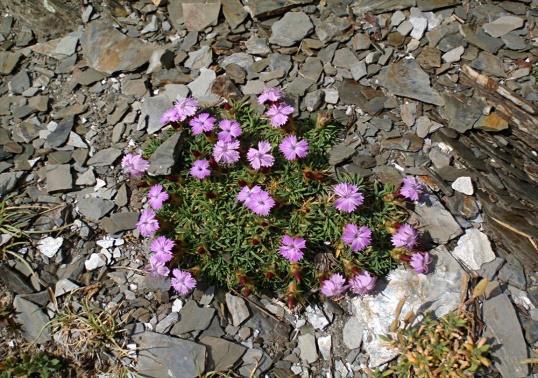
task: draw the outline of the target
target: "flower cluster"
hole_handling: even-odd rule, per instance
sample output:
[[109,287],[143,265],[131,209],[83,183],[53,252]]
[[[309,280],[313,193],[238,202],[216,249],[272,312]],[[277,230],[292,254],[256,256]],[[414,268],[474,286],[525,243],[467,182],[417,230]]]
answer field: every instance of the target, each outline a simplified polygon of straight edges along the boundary
[[[147,194],[147,207],[141,212],[137,227],[141,237],[150,238],[149,270],[152,275],[172,278],[169,283],[179,295],[188,295],[196,285],[196,278],[209,278],[221,284],[239,285],[244,293],[251,292],[257,283],[269,290],[282,290],[282,284],[287,282],[288,303],[294,303],[300,291],[307,292],[319,284],[320,292],[327,297],[337,297],[349,292],[358,295],[372,293],[378,280],[396,266],[396,262],[403,262],[419,273],[427,273],[431,258],[426,252],[417,252],[418,231],[404,221],[403,213],[384,198],[394,198],[393,189],[370,190],[358,178],[344,177],[336,181],[329,175],[328,160],[322,156],[333,143],[337,132],[320,128],[310,130],[289,119],[295,108],[283,102],[283,92],[276,88],[268,88],[258,98],[258,103],[266,106],[263,115],[253,115],[251,108],[244,112],[233,104],[221,110],[199,110],[195,98],[180,99],[160,117],[163,123],[189,130],[192,137],[187,138],[174,179],[162,178],[161,183],[151,186]],[[141,155],[127,154],[122,161],[123,170],[131,177],[141,178],[150,165]],[[405,178],[399,192],[401,196],[412,201],[418,201],[424,189],[415,178]],[[335,251],[334,258],[342,265],[318,269],[313,262],[330,250]],[[399,226],[385,227],[386,217]],[[173,195],[174,200],[165,206]]]

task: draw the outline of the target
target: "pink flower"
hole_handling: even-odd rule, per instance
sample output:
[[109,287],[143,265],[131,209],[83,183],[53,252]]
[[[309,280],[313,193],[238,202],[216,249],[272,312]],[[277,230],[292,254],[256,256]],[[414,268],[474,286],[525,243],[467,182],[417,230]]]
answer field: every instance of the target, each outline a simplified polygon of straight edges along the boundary
[[141,155],[137,155],[129,153],[124,156],[121,163],[123,170],[126,172],[132,177],[138,178],[142,176],[145,171],[149,168],[149,163],[147,160],[143,159]]
[[410,263],[411,267],[415,270],[416,273],[420,273],[425,274],[428,272],[428,267],[429,265],[432,261],[430,254],[426,252],[415,252],[411,257]]
[[175,107],[172,108],[167,110],[163,113],[163,114],[160,119],[161,124],[165,125],[171,122],[178,122],[180,119],[180,115]]
[[274,104],[269,108],[265,114],[270,117],[271,127],[278,128],[284,125],[288,122],[288,116],[294,112],[294,108],[284,103]]
[[213,156],[216,162],[223,164],[231,164],[235,163],[239,160],[240,156],[237,150],[240,145],[239,141],[235,141],[227,142],[220,140],[215,144],[213,151]]
[[309,150],[309,146],[307,141],[303,139],[298,141],[296,135],[289,135],[283,139],[279,146],[280,150],[286,159],[286,160],[290,161],[294,160],[298,158],[303,158],[307,156]]
[[282,95],[283,94],[281,90],[277,88],[265,88],[262,93],[258,96],[258,102],[261,106],[262,105],[268,101],[273,102],[275,102],[281,99]]
[[351,249],[355,252],[361,251],[371,244],[372,233],[368,226],[363,226],[359,227],[354,224],[346,224],[343,231],[342,240],[345,244],[351,246]]
[[253,169],[258,170],[262,167],[271,167],[274,163],[274,157],[269,153],[271,150],[271,144],[267,141],[260,141],[258,144],[258,149],[250,148],[247,154],[247,158],[249,161]]
[[193,135],[197,135],[201,134],[205,132],[209,132],[213,129],[216,119],[207,113],[202,113],[194,117],[189,121],[189,125],[191,126],[191,130]]
[[392,244],[396,247],[405,247],[411,249],[416,245],[417,241],[418,234],[417,230],[408,224],[402,224],[398,229],[392,237]]
[[151,187],[148,193],[148,202],[151,207],[155,210],[160,210],[158,209],[162,208],[163,204],[167,199],[168,201],[169,196],[167,192],[163,191],[163,186],[159,184],[156,184]]
[[263,191],[263,190],[257,193],[253,193],[250,198],[245,204],[247,207],[257,215],[266,216],[269,214],[271,209],[275,206],[275,201],[267,192]]
[[142,211],[142,212],[136,225],[138,230],[142,236],[147,237],[151,237],[159,229],[159,225],[158,221],[155,217],[155,212],[151,209],[146,209]]
[[424,186],[418,182],[416,178],[408,176],[402,180],[402,186],[400,189],[400,195],[412,201],[418,201],[420,197],[424,191]]
[[169,259],[165,261],[169,261],[171,258],[172,251],[175,245],[174,241],[164,236],[159,236],[152,241],[150,245],[150,251],[158,255],[170,255],[170,259]]
[[199,159],[201,160],[196,160],[193,164],[189,172],[190,172],[191,175],[200,180],[202,180],[207,177],[211,174],[210,168],[209,161],[204,159]]
[[150,268],[149,269],[151,274],[154,275],[166,277],[169,275],[169,269],[165,264],[166,262],[162,260],[162,258],[158,255],[152,255],[149,260],[150,264]]
[[246,186],[243,187],[236,197],[238,202],[247,203],[250,201],[251,197],[253,194],[261,192],[262,190],[260,186],[257,185],[251,188],[250,188]]
[[183,99],[177,100],[174,106],[178,113],[179,121],[184,121],[188,117],[192,116],[196,113],[198,106],[197,101],[193,98],[188,97]]
[[288,235],[284,235],[281,241],[281,245],[279,249],[280,254],[285,258],[291,262],[297,262],[301,260],[304,254],[303,249],[306,248],[306,242],[304,238],[298,237],[293,237]]
[[228,120],[226,119],[219,122],[219,127],[222,131],[218,132],[218,139],[221,141],[230,142],[241,135],[242,131],[240,125],[237,121],[233,120]]
[[342,275],[338,273],[333,273],[329,279],[323,281],[321,285],[321,290],[322,294],[328,297],[338,296],[344,293],[347,288],[345,285],[345,279]]
[[376,277],[372,275],[367,271],[362,271],[350,278],[349,283],[350,289],[353,293],[363,295],[369,293],[375,287],[376,281]]
[[335,202],[335,206],[338,210],[343,212],[350,213],[354,211],[358,207],[363,204],[364,200],[364,196],[360,193],[358,189],[355,185],[347,183],[341,183],[334,186],[333,190],[338,197]]
[[175,291],[182,296],[185,296],[191,292],[196,286],[196,281],[190,272],[177,269],[173,269],[172,273],[173,277],[171,280],[171,284]]

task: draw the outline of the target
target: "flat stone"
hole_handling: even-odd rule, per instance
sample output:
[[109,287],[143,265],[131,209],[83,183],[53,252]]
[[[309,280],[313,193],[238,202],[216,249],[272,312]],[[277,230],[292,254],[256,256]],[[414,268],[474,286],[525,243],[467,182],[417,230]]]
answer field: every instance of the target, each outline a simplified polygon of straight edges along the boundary
[[505,73],[502,60],[498,57],[486,51],[482,51],[476,59],[471,62],[471,67],[489,74],[500,77],[506,77],[506,73]]
[[0,265],[0,280],[12,291],[17,294],[29,294],[34,293],[34,289],[28,279],[16,269],[12,268],[5,264]]
[[466,230],[465,234],[459,238],[457,245],[452,252],[452,255],[460,261],[471,270],[479,270],[483,264],[493,261],[495,258],[495,254],[492,249],[487,235],[476,229],[473,228]]
[[465,50],[463,46],[459,46],[442,55],[442,58],[445,63],[454,63],[460,61],[461,57],[463,54]]
[[71,173],[69,164],[54,164],[45,166],[46,172],[46,189],[49,193],[53,192],[69,190],[73,188],[73,181]]
[[272,25],[272,34],[269,40],[270,43],[285,47],[292,46],[305,37],[312,31],[314,27],[307,14],[303,12],[288,12],[278,21]]
[[247,73],[245,71],[240,65],[233,63],[232,64],[228,64],[226,67],[226,76],[227,76],[234,82],[238,84],[244,84],[247,77]]
[[445,207],[441,203],[436,196],[430,196],[428,202],[420,204],[415,207],[415,211],[421,224],[424,228],[424,232],[427,232],[434,242],[438,244],[445,244],[450,240],[462,234],[461,228],[455,220],[451,213],[447,211]]
[[351,26],[350,20],[346,17],[338,17],[331,12],[327,18],[318,20],[314,18],[315,28],[315,32],[318,38],[321,42],[325,43],[329,42],[333,40],[343,40],[349,38],[349,33],[347,33]]
[[215,313],[215,309],[208,307],[199,307],[194,300],[189,300],[180,311],[180,321],[174,325],[170,333],[173,335],[181,335],[193,331],[203,331],[209,326]]
[[348,349],[356,349],[361,347],[364,329],[363,323],[359,321],[358,317],[351,317],[345,324],[342,331],[343,339],[344,343]]
[[113,235],[123,231],[131,230],[136,228],[136,224],[138,221],[139,214],[136,212],[122,212],[113,214],[109,217],[105,218],[101,221],[101,227],[109,234]]
[[393,63],[383,69],[377,77],[379,84],[395,95],[411,98],[427,103],[442,106],[444,103],[443,98],[430,85],[429,77],[420,67],[415,59],[404,59],[397,63]]
[[70,292],[71,292],[79,288],[79,286],[68,279],[63,278],[63,279],[58,280],[55,285],[54,293],[55,297],[58,297]]
[[7,51],[0,51],[0,74],[7,75],[11,74],[13,70],[16,66],[20,59],[21,55],[19,52],[15,53]]
[[87,164],[91,166],[110,166],[119,158],[122,153],[118,148],[110,147],[99,151],[88,160]]
[[498,278],[499,281],[507,283],[519,289],[523,290],[527,290],[527,283],[524,270],[522,265],[516,260],[515,261],[506,263],[499,271]]
[[15,94],[22,94],[26,89],[30,88],[31,84],[30,78],[26,70],[23,70],[18,73],[12,77],[10,81],[8,83],[10,90]]
[[83,173],[79,175],[75,182],[76,185],[85,186],[91,186],[95,185],[96,181],[96,178],[94,172],[93,167],[91,167],[88,169]]
[[243,364],[239,371],[242,376],[255,377],[259,377],[269,369],[273,363],[272,359],[267,353],[260,349],[249,348],[243,357]]
[[205,372],[206,347],[200,344],[191,341],[151,332],[145,332],[132,336],[133,340],[138,344],[139,350],[138,362],[136,366],[136,371],[141,375],[155,378],[170,377],[194,378]]
[[427,46],[422,49],[421,53],[417,57],[417,61],[421,66],[422,68],[426,69],[437,68],[441,66],[441,52],[436,47]]
[[250,317],[250,312],[244,300],[240,297],[227,293],[226,296],[226,304],[229,312],[232,318],[232,324],[237,327],[241,325],[244,321]]
[[182,6],[184,23],[187,30],[192,31],[202,31],[211,25],[216,25],[220,11],[221,3],[220,1],[212,1],[207,3],[193,2],[183,2]]
[[458,177],[451,185],[453,189],[461,193],[468,195],[473,195],[474,191],[472,180],[470,177],[466,176],[461,176],[463,177]]
[[211,88],[216,79],[216,72],[210,69],[202,68],[201,67],[199,76],[194,80],[188,84],[188,88],[190,89],[192,96],[198,100],[201,105],[211,106],[214,103],[218,102],[219,97],[212,94]]
[[513,50],[524,50],[528,48],[529,46],[526,41],[525,39],[514,33],[509,33],[501,37],[501,39],[504,43],[506,47],[507,48]]
[[242,24],[248,15],[248,13],[244,10],[243,6],[239,0],[221,0],[222,4],[222,9],[226,20],[232,29],[236,28],[241,24]]
[[206,364],[207,371],[228,371],[233,368],[245,353],[246,349],[245,347],[239,344],[231,342],[222,338],[207,336],[202,336],[199,341],[207,347],[208,356]]
[[41,309],[39,306],[23,298],[19,295],[14,297],[13,306],[16,312],[15,316],[17,323],[21,324],[24,338],[30,342],[34,342],[38,344],[43,344],[51,340],[50,330],[51,331],[49,319]]
[[264,19],[270,17],[276,16],[287,12],[293,8],[303,4],[308,4],[312,3],[312,0],[280,0],[276,1],[272,0],[250,0],[245,8],[250,14],[253,18],[260,19]]
[[375,14],[386,13],[391,11],[407,9],[416,5],[416,0],[356,0],[352,6],[353,13],[356,15],[361,16],[368,12],[371,12]]
[[266,56],[271,53],[271,50],[267,43],[267,39],[259,37],[255,34],[251,34],[250,38],[245,42],[245,45],[249,54],[255,55]]
[[520,362],[528,357],[527,347],[525,341],[517,315],[511,302],[506,294],[500,294],[483,302],[483,320],[486,326],[486,336],[491,336],[496,340],[491,352],[495,358],[495,366],[499,371],[503,378],[522,378],[527,376],[528,372],[528,365]]
[[315,337],[311,334],[306,334],[298,336],[298,347],[300,350],[300,356],[302,360],[310,364],[318,360],[318,355],[316,347],[316,341]]
[[481,29],[480,29],[475,33],[469,25],[460,25],[460,32],[464,37],[467,42],[483,50],[487,51],[491,53],[495,53],[502,47],[504,43],[501,39],[492,37],[487,34]]
[[194,69],[207,68],[212,62],[213,57],[211,48],[208,46],[202,46],[200,49],[189,53],[188,59],[184,62],[184,66],[190,69]]
[[22,176],[24,172],[18,171],[16,172],[5,172],[0,174],[0,195],[3,196],[14,190],[18,181]]
[[95,222],[107,215],[114,207],[114,202],[110,200],[99,198],[95,198],[92,197],[79,200],[77,205],[80,212],[83,215],[88,219]]
[[460,303],[461,280],[465,272],[444,246],[440,246],[431,252],[435,266],[431,266],[429,275],[417,274],[411,269],[400,267],[390,273],[387,278],[387,285],[381,292],[371,295],[352,298],[351,302],[353,315],[364,326],[363,347],[370,357],[369,364],[370,368],[376,367],[394,358],[399,353],[394,349],[390,347],[379,337],[388,332],[394,317],[396,308],[401,299],[406,298],[401,313],[433,311],[438,318],[457,308]]
[[59,122],[54,130],[47,136],[46,140],[48,144],[52,147],[59,147],[66,143],[67,140],[74,125],[74,118],[72,115],[63,119]]
[[479,100],[474,97],[468,97],[444,95],[445,106],[443,110],[445,118],[448,119],[448,127],[453,129],[461,133],[471,129],[481,116],[482,114],[483,105]]
[[485,32],[495,38],[500,37],[514,30],[523,27],[524,21],[522,18],[514,16],[503,16],[490,23],[487,23],[482,26]]
[[417,0],[417,7],[424,12],[429,11],[435,10],[443,8],[451,7],[456,5],[461,4],[461,0]]
[[147,172],[151,175],[158,176],[171,174],[172,169],[177,162],[181,153],[182,144],[181,141],[181,132],[177,132],[160,145],[151,156],[149,160],[150,166]]
[[170,312],[166,317],[159,321],[155,327],[155,331],[158,333],[167,333],[172,326],[177,322],[179,316],[177,312]]
[[496,132],[504,130],[509,128],[509,125],[507,121],[496,113],[497,112],[493,112],[488,115],[481,116],[474,126],[475,128],[490,132]]
[[144,43],[139,39],[128,37],[112,27],[111,23],[97,20],[87,24],[80,40],[83,54],[89,66],[98,71],[110,74],[119,71],[133,71],[148,62],[155,48],[153,45]]

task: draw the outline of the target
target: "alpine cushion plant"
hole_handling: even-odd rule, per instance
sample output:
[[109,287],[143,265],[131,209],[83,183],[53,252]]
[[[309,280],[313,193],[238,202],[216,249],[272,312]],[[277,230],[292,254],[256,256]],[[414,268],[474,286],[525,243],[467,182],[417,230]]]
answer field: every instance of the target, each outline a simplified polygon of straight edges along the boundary
[[[265,106],[266,110],[262,115],[245,101],[232,103],[217,109],[199,109],[194,99],[182,99],[163,115],[162,121],[182,133],[182,153],[171,177],[146,177],[150,186],[146,210],[142,211],[137,227],[141,237],[150,238],[149,270],[153,275],[170,276],[172,288],[180,295],[188,295],[200,280],[223,286],[238,288],[245,293],[265,291],[287,297],[288,304],[295,304],[307,294],[319,291],[322,296],[337,298],[348,291],[363,296],[373,290],[378,277],[384,276],[401,261],[422,274],[427,266],[427,258],[413,251],[418,239],[387,225],[401,224],[407,219],[402,196],[393,187],[375,182],[368,184],[358,177],[336,174],[328,162],[328,152],[340,137],[340,128],[336,125],[292,120],[293,107],[283,102],[283,92],[274,88],[263,91],[257,102]],[[125,166],[126,173],[139,178],[146,169],[141,166],[132,172],[132,164]]]

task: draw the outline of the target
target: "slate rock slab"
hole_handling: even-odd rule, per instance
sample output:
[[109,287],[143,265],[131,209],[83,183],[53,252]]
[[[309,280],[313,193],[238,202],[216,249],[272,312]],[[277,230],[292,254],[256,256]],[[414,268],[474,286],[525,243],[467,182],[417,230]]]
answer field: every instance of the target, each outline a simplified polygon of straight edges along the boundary
[[17,323],[22,324],[23,335],[27,341],[42,344],[50,340],[51,340],[49,319],[41,309],[39,306],[17,295],[14,299],[13,305],[15,309]]
[[253,18],[262,19],[279,15],[284,13],[288,11],[297,6],[305,4],[309,4],[313,2],[313,0],[249,0],[245,8],[250,14]]
[[11,73],[17,64],[22,54],[18,53],[14,53],[5,51],[0,51],[0,74],[2,74],[6,75]]
[[459,306],[460,300],[461,281],[465,272],[444,246],[440,246],[430,252],[434,261],[430,267],[430,273],[426,275],[416,273],[411,269],[401,267],[391,272],[386,279],[387,284],[381,291],[368,296],[356,297],[351,300],[353,315],[357,319],[364,329],[363,340],[363,348],[370,356],[369,365],[372,369],[394,358],[397,354],[396,350],[387,346],[378,336],[386,334],[391,323],[394,319],[395,310],[401,298],[407,298],[401,313],[432,311],[438,316],[442,316]]
[[181,152],[182,143],[181,142],[181,132],[177,132],[160,145],[152,155],[149,160],[150,164],[148,171],[149,175],[168,175],[172,173],[172,169],[179,159]]
[[379,84],[393,94],[418,100],[427,103],[442,106],[444,103],[443,99],[436,90],[433,89],[430,85],[429,75],[425,73],[415,59],[404,59],[397,63],[393,63],[388,66],[383,68],[381,72],[377,77]]
[[506,294],[501,294],[487,300],[483,304],[483,320],[487,326],[486,331],[486,336],[490,335],[495,338],[496,344],[499,348],[492,348],[491,351],[495,359],[495,366],[500,372],[503,378],[515,378],[526,377],[528,373],[528,365],[520,363],[528,357],[527,348],[518,318],[511,302]]
[[139,214],[136,212],[124,212],[112,214],[110,217],[105,218],[101,220],[101,226],[107,233],[112,235],[120,232],[134,229],[138,220]]
[[138,363],[136,369],[140,375],[157,378],[167,377],[184,378],[199,377],[205,370],[206,348],[205,346],[191,341],[151,332],[145,332],[133,336],[133,339],[140,349],[139,354]]
[[401,10],[406,9],[412,7],[416,5],[416,0],[358,0],[354,2],[352,10],[355,15],[363,16],[367,12],[371,12],[375,14],[383,13],[396,10]]
[[53,192],[69,190],[72,189],[73,184],[73,180],[70,169],[71,168],[69,164],[52,164],[46,166],[46,189],[49,193]]
[[296,43],[301,40],[311,32],[314,27],[307,14],[303,12],[288,12],[278,21],[273,24],[272,29],[272,34],[269,40],[270,43],[285,47],[293,46]]
[[208,353],[207,366],[206,365],[208,371],[226,371],[231,370],[243,355],[247,349],[243,346],[218,337],[206,336],[200,337],[200,343],[206,345]]
[[148,62],[155,48],[155,46],[141,42],[141,40],[129,37],[123,34],[110,25],[112,24],[97,20],[87,24],[80,40],[84,57],[87,61],[90,67],[98,71],[110,74],[119,71],[133,71]]
[[99,151],[93,156],[88,160],[87,164],[91,166],[108,166],[112,165],[121,154],[121,150],[111,147],[112,148],[107,148]]
[[240,297],[227,293],[226,296],[226,304],[229,311],[232,317],[232,323],[234,326],[238,326],[246,320],[250,315],[249,310],[244,300]]
[[8,193],[12,191],[15,187],[18,181],[22,176],[23,172],[18,171],[16,172],[5,172],[0,174],[0,196],[3,196]]
[[462,234],[462,230],[461,228],[452,215],[435,196],[430,196],[427,202],[417,205],[415,210],[421,225],[435,243],[440,244],[444,244],[450,240]]
[[110,200],[99,198],[86,198],[79,200],[78,205],[79,211],[88,219],[95,222],[102,218],[110,212],[114,207],[114,202]]
[[191,2],[183,2],[182,7],[183,15],[185,26],[189,31],[201,31],[211,25],[216,25],[220,11],[221,4],[219,0],[215,1],[211,1],[203,3]]
[[199,307],[194,300],[189,300],[180,312],[180,321],[174,325],[171,331],[171,335],[179,335],[194,331],[202,331],[208,327],[215,313],[215,309],[207,307]]

